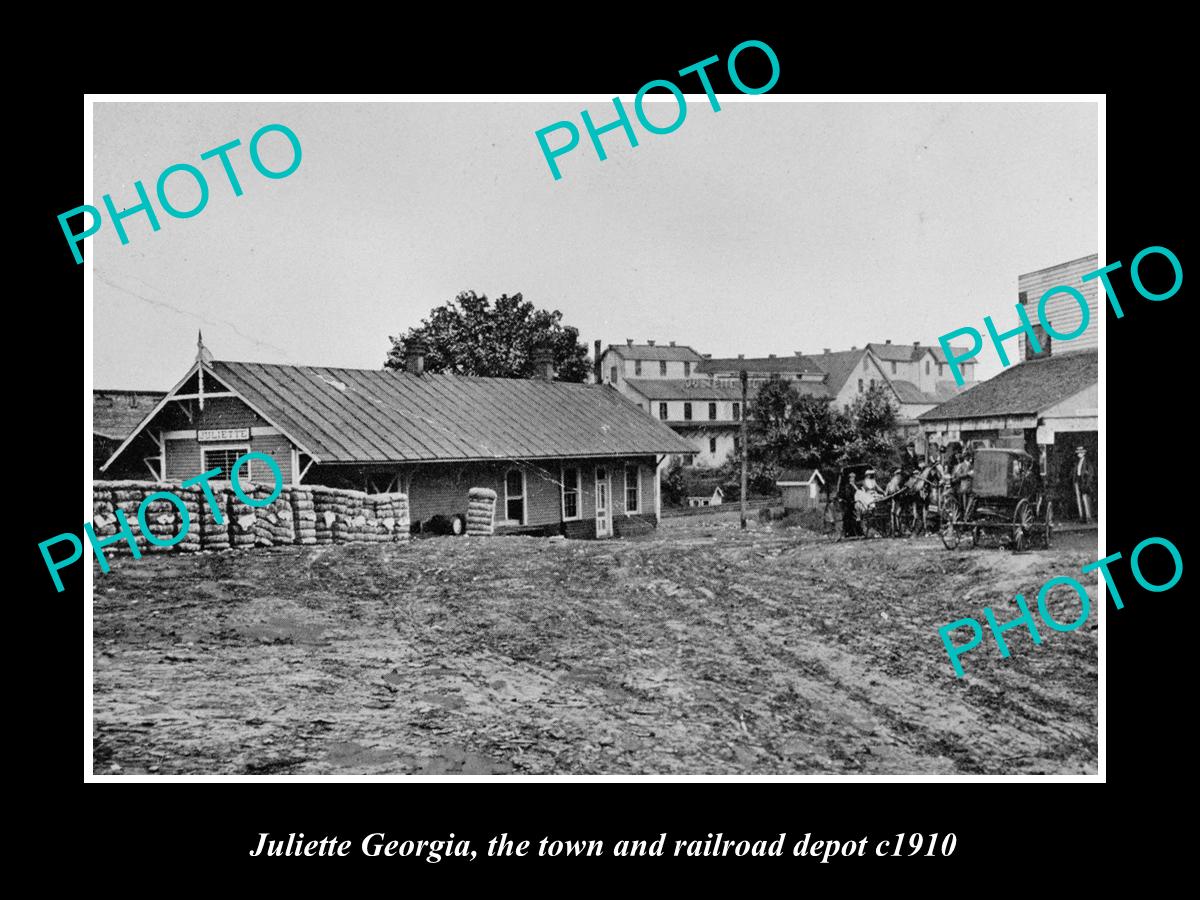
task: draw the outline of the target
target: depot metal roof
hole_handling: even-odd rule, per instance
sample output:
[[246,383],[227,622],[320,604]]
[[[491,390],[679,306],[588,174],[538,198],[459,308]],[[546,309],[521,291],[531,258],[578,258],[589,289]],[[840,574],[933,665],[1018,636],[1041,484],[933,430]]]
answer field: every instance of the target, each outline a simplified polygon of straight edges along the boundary
[[213,374],[285,433],[304,446],[322,463],[541,458],[695,452],[692,446],[608,385],[590,385],[530,379],[478,378],[446,374],[415,375],[391,369],[370,370],[215,361],[209,365]]

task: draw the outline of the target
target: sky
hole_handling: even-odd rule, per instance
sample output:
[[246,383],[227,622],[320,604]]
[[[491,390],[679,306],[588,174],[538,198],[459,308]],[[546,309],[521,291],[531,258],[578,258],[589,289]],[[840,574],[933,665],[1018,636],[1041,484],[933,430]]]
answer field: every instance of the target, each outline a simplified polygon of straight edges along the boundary
[[[609,159],[598,160],[579,118],[586,107],[598,127],[616,117],[610,101],[391,103],[99,103],[94,106],[94,206],[110,193],[118,210],[137,203],[134,180],[142,180],[161,221],[156,233],[140,212],[124,220],[130,243],[122,246],[110,221],[84,245],[94,264],[94,388],[168,390],[194,360],[197,329],[216,359],[378,369],[396,336],[466,289],[493,297],[519,292],[538,307],[558,309],[587,345],[672,340],[717,357],[846,349],[873,341],[936,343],[938,336],[993,315],[998,327],[1016,324],[1017,275],[1097,252],[1097,109],[1095,103],[813,103],[722,96],[716,113],[703,94],[688,97],[686,119],[671,135],[649,134],[629,111],[640,144],[632,148],[620,128],[601,136]],[[195,164],[205,175],[211,192],[207,206],[191,219],[170,218],[153,198],[158,174],[174,163]],[[252,167],[247,147],[257,128],[277,122],[292,128],[302,147],[301,165],[285,179],[266,179]],[[564,177],[554,181],[534,134],[560,119],[573,121],[582,133],[579,146],[557,160]],[[235,198],[218,160],[200,161],[201,153],[237,138],[243,143],[229,154],[245,193]],[[185,173],[167,180],[168,199],[181,210],[195,205],[199,190]],[[265,165],[282,170],[292,158],[286,138],[273,132],[260,145]],[[651,120],[666,125],[677,112],[671,98],[647,106]],[[993,352],[981,355],[979,378],[1001,371]]]

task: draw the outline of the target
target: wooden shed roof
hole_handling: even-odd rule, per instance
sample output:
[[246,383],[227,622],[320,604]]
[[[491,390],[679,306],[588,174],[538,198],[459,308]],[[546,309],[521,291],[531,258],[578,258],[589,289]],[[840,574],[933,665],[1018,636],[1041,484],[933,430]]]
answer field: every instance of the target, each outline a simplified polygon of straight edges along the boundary
[[1098,354],[1092,350],[1071,352],[1022,362],[1004,370],[989,380],[980,383],[918,417],[923,423],[928,421],[994,417],[1009,415],[1035,415],[1098,382]]

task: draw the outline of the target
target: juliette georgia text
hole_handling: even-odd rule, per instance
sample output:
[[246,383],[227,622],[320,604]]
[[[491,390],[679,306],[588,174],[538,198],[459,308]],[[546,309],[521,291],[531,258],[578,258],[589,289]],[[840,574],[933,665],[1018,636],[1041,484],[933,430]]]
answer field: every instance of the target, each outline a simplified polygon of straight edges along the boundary
[[[430,841],[420,840],[388,841],[384,833],[373,833],[366,836],[359,846],[361,855],[370,857],[387,856],[414,857],[421,858],[430,863],[437,863],[445,856],[465,857],[472,861],[476,854],[467,840],[456,840],[452,832],[448,839]],[[250,857],[269,856],[334,856],[345,857],[349,855],[354,842],[347,840],[338,840],[337,836],[306,840],[303,832],[288,834],[286,839],[270,840],[270,833],[260,833],[257,846],[248,853]]]

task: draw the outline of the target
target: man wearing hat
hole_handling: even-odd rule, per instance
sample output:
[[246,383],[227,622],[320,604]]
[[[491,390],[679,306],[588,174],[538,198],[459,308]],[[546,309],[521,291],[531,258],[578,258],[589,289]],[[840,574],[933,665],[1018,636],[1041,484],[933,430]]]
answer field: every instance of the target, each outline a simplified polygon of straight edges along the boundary
[[1076,458],[1072,474],[1072,481],[1075,493],[1079,518],[1090,525],[1093,521],[1092,501],[1095,491],[1095,475],[1094,470],[1087,458],[1086,448],[1080,445],[1075,448]]

